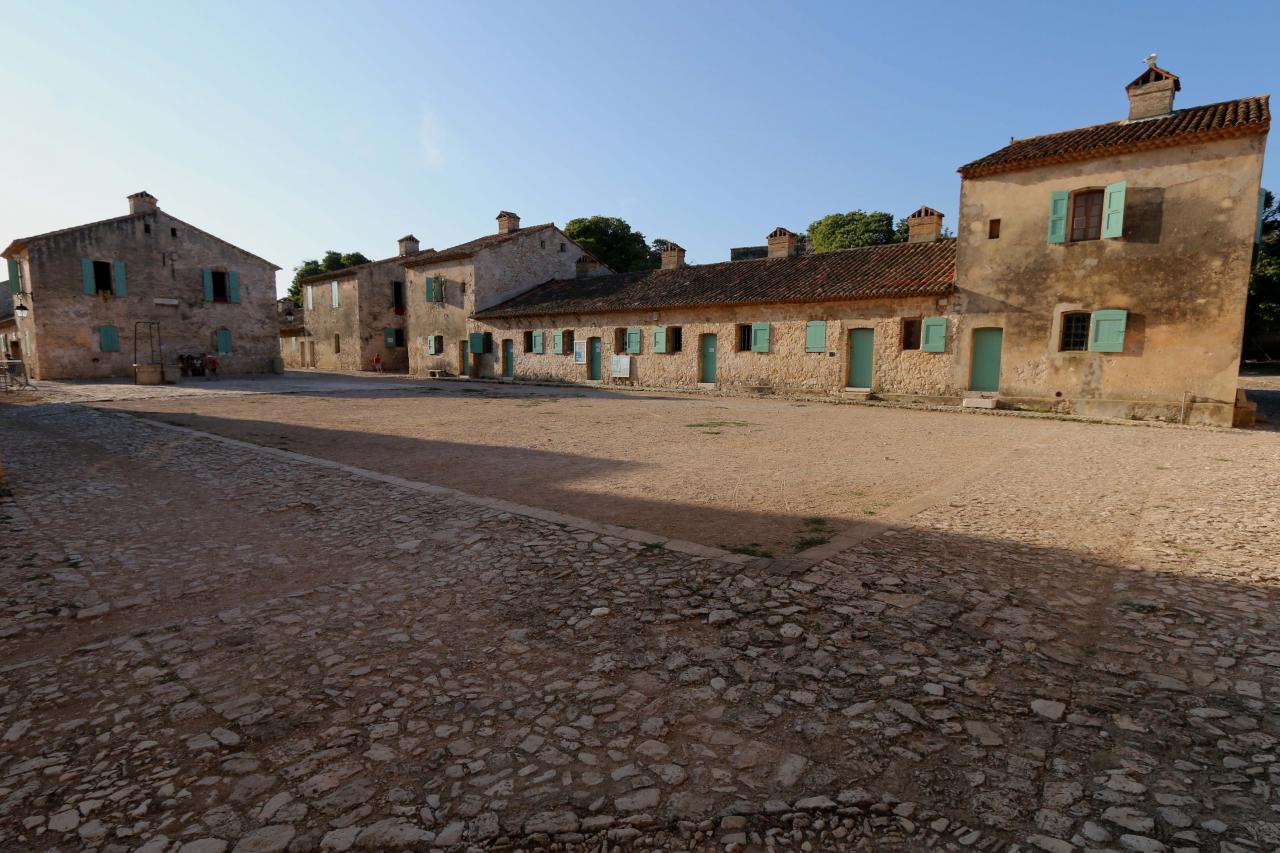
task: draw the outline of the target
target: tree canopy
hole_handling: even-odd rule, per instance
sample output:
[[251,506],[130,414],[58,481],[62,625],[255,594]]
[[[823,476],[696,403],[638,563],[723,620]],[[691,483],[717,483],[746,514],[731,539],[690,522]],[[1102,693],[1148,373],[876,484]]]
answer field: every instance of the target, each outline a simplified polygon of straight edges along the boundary
[[1265,190],[1261,240],[1257,248],[1251,272],[1246,310],[1245,329],[1245,355],[1252,358],[1275,359],[1280,357],[1275,341],[1280,334],[1280,205],[1272,192]]
[[564,227],[564,232],[601,262],[615,272],[627,272],[651,269],[657,266],[660,252],[649,245],[641,232],[633,230],[629,224],[620,217],[595,216],[571,219]]
[[809,226],[808,233],[814,251],[819,253],[857,247],[903,242],[907,241],[908,229],[906,218],[899,220],[895,223],[891,214],[883,211],[872,211],[854,210],[846,213],[833,213],[815,221]]
[[303,261],[300,265],[294,268],[294,277],[288,292],[288,296],[297,307],[302,305],[301,279],[311,276],[343,269],[368,263],[369,259],[359,252],[341,253],[334,250],[327,250],[321,260],[312,259]]

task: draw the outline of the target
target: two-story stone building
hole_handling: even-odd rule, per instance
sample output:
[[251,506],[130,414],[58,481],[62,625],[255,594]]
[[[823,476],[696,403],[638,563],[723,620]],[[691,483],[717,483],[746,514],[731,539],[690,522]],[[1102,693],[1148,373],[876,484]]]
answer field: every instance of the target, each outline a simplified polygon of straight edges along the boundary
[[152,342],[158,334],[171,373],[178,354],[217,355],[222,373],[266,372],[279,351],[274,276],[278,266],[158,209],[156,198],[142,191],[129,197],[128,215],[12,241],[1,254],[7,261],[11,293],[17,310],[10,350],[17,349],[33,379],[69,379],[132,376],[134,362],[153,358]]
[[1153,64],[1127,87],[1130,115],[1122,121],[1023,139],[963,166],[958,238],[942,240],[941,213],[923,207],[910,216],[911,242],[813,255],[797,252],[797,236],[783,227],[770,234],[766,258],[686,267],[679,246],[664,254],[662,270],[581,280],[560,278],[476,313],[470,329],[513,357],[480,365],[482,374],[565,381],[625,381],[647,386],[741,388],[997,405],[1119,417],[1150,417],[1227,425],[1233,421],[1249,267],[1259,219],[1262,160],[1270,117],[1267,96],[1173,111],[1179,78]]

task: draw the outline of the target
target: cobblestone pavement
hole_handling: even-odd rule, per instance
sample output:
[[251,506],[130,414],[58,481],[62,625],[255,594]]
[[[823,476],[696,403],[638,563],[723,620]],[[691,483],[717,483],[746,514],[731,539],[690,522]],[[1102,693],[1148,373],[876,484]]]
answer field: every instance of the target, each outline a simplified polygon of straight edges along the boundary
[[704,558],[583,530],[77,406],[0,407],[10,498],[0,498],[0,847],[7,850],[222,851],[449,849],[785,849],[1253,851],[1280,849],[1280,609],[1280,446],[1271,435],[1226,436],[1207,456],[1196,432],[1170,430],[1163,461],[1108,450],[1115,427],[1099,426],[1093,454],[1059,459],[1047,447],[819,563]]

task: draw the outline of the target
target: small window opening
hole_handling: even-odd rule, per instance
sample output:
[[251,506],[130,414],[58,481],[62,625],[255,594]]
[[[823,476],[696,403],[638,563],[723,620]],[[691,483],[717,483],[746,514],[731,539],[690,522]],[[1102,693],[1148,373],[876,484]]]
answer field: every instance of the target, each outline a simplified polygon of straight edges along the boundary
[[151,234],[152,230],[150,223],[144,223],[144,234]]
[[736,347],[737,351],[750,351],[752,342],[752,326],[749,324],[739,324],[736,328]]
[[112,279],[112,266],[110,262],[104,261],[93,261],[93,272],[96,292],[100,294],[109,294],[113,293]]
[[562,241],[559,245],[559,253],[563,253],[567,251],[567,244]]
[[540,247],[543,249],[547,248],[546,247],[546,243],[545,239],[541,239],[543,240],[540,240]]
[[668,328],[668,350],[673,353],[682,352],[682,327],[677,326]]
[[392,306],[396,315],[405,315],[405,296],[404,283],[400,281],[392,281]]
[[340,334],[335,333],[333,340],[333,348],[335,354],[341,354],[341,349]]
[[621,353],[626,352],[626,343],[627,329],[624,327],[615,328],[614,343],[614,352]]
[[493,353],[493,335],[489,332],[485,332],[483,335],[483,351],[486,353]]
[[443,354],[444,350],[444,338],[441,334],[434,337],[435,344],[434,348],[435,354]]
[[921,343],[921,334],[922,320],[919,318],[907,318],[902,320],[902,350],[916,350],[920,349]]
[[403,328],[398,328],[394,330],[394,348],[405,348],[405,332]]
[[989,239],[997,239],[1000,237],[1001,219],[989,219],[988,234]]
[[1090,323],[1090,313],[1077,312],[1062,315],[1060,342],[1060,351],[1083,351],[1087,350]]
[[574,330],[564,330],[562,334],[562,354],[568,355],[572,356],[574,349]]
[[533,331],[524,331],[523,336],[523,353],[531,353],[533,350]]
[[213,297],[213,302],[228,302],[228,292],[227,273],[219,271],[212,271],[211,274]]
[[171,237],[175,238],[178,236],[178,232],[176,228],[177,227],[171,227],[170,231],[171,233]]
[[1072,211],[1071,241],[1099,240],[1101,236],[1101,226],[1103,214],[1104,190],[1089,190],[1076,193],[1073,198]]

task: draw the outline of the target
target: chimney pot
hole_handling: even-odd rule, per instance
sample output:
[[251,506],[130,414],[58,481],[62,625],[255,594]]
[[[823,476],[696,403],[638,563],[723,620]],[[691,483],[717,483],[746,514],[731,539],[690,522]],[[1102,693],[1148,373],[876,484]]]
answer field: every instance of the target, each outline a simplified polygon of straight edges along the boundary
[[398,244],[400,257],[415,253],[419,251],[419,241],[414,235],[409,234],[399,239]]
[[127,197],[129,205],[130,214],[153,212],[158,209],[158,202],[156,198],[146,191],[142,191],[134,194]]
[[686,252],[684,248],[674,243],[669,243],[667,247],[661,252],[661,269],[675,269],[685,266],[685,256]]
[[497,215],[498,225],[498,233],[503,234],[514,233],[520,229],[520,218],[517,214],[503,210]]
[[1181,87],[1179,77],[1156,66],[1153,61],[1143,73],[1126,87],[1129,103],[1129,121],[1158,117],[1170,114],[1173,110],[1175,94]]
[[768,248],[767,257],[770,259],[791,257],[795,254],[798,243],[798,235],[783,227],[778,227],[768,235]]
[[936,210],[926,206],[922,206],[916,211],[909,215],[907,219],[909,231],[908,242],[912,243],[921,242],[933,242],[941,239],[943,214]]

